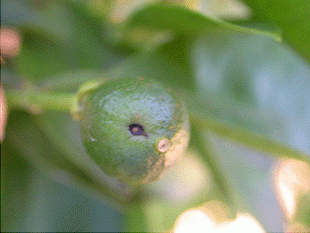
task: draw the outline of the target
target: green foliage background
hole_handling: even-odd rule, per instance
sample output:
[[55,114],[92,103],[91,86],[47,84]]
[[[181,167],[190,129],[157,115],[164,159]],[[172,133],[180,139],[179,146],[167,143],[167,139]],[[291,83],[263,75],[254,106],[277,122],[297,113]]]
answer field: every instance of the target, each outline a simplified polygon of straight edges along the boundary
[[[238,211],[250,212],[267,231],[283,231],[287,221],[272,186],[270,171],[277,158],[297,158],[310,162],[310,141],[310,2],[305,0],[286,1],[274,0],[244,1],[252,11],[254,17],[244,20],[224,21],[212,18],[181,5],[163,1],[145,4],[135,9],[122,22],[114,22],[111,13],[115,2],[107,1],[98,8],[99,1],[25,1],[2,1],[2,26],[17,28],[23,37],[20,55],[1,67],[2,86],[6,89],[32,90],[34,84],[47,93],[73,93],[86,81],[105,77],[126,76],[147,76],[165,83],[183,96],[190,114],[191,126],[191,138],[190,149],[195,151],[208,169],[213,180],[212,189],[184,204],[170,203],[154,195],[139,197],[124,206],[114,205],[116,197],[105,188],[111,181],[92,166],[80,141],[78,124],[72,120],[69,113],[46,111],[38,115],[28,114],[27,109],[10,111],[5,140],[2,145],[1,168],[1,231],[117,231],[128,230],[161,231],[170,229],[178,215],[187,209],[217,198],[227,203],[233,215]],[[309,201],[303,198],[303,207],[299,208],[299,221],[310,227],[309,216]],[[119,187],[114,190],[119,194],[118,200],[127,201],[127,191]],[[141,194],[148,192],[147,187],[142,189]]]

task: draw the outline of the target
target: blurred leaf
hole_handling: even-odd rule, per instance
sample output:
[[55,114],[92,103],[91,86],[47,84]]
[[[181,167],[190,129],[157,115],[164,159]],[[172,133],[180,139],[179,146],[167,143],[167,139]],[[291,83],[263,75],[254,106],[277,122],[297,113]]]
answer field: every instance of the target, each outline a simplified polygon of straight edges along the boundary
[[297,203],[296,212],[294,217],[294,221],[305,224],[310,230],[310,192],[309,192],[302,195],[297,199]]
[[208,113],[213,117],[241,126],[249,130],[266,136],[309,154],[310,150],[310,122],[309,118],[310,112],[310,69],[304,62],[284,47],[270,40],[259,37],[230,34],[217,33],[199,39],[193,45],[192,56],[192,63],[194,67],[196,76],[196,85],[198,89],[196,93],[200,98],[198,102],[201,112]]
[[77,53],[70,58],[76,61],[76,65],[75,68],[82,68],[86,69],[95,68],[105,68],[109,67],[113,64],[121,59],[123,54],[117,54],[113,47],[109,32],[108,25],[108,21],[102,21],[90,12],[84,1],[80,2],[70,1],[64,1],[64,5],[65,5],[68,13],[69,11],[71,16],[70,19],[71,25],[73,30],[72,31],[71,39],[72,53]]
[[[103,69],[110,67],[113,64],[118,62],[125,56],[133,51],[124,49],[118,52],[114,47],[108,31],[108,27],[106,22],[100,20],[88,12],[87,8],[84,4],[80,5],[71,1],[65,2],[56,2],[48,4],[44,8],[34,12],[34,20],[28,21],[18,27],[23,35],[21,51],[17,59],[17,68],[22,76],[37,80],[43,79],[69,69],[88,69],[92,68]],[[57,20],[52,20],[54,15],[58,15]]]
[[62,72],[70,67],[66,58],[65,48],[64,50],[65,45],[58,41],[56,41],[43,34],[42,32],[31,30],[23,30],[23,41],[20,53],[17,59],[17,69],[21,75],[33,79],[41,79],[48,75],[54,74],[60,72]]
[[145,215],[145,211],[143,202],[140,200],[136,200],[132,202],[130,207],[126,213],[124,225],[124,231],[131,232],[147,232],[148,230],[147,224],[147,220]]
[[27,21],[31,20],[34,15],[35,15],[34,11],[35,9],[27,4],[26,1],[20,0],[5,0],[1,1],[1,8],[3,9],[1,13],[1,25],[4,26],[10,27],[14,27]]
[[201,129],[201,125],[196,124],[193,122],[191,122],[191,145],[199,151],[200,155],[203,160],[208,166],[211,172],[216,186],[218,190],[217,193],[219,194],[213,199],[219,199],[217,200],[222,201],[228,205],[230,213],[229,214],[231,218],[235,218],[239,208],[238,204],[236,199],[237,199],[236,193],[233,186],[229,183],[227,178],[228,174],[225,169],[224,169],[218,164],[216,156],[212,151],[209,143],[203,140]]
[[174,40],[167,44],[159,48],[155,51],[150,53],[140,53],[127,59],[127,60],[114,67],[107,72],[107,76],[128,76],[132,77],[141,76],[145,76],[156,79],[161,82],[165,83],[170,86],[177,88],[178,87],[183,88],[190,89],[194,88],[194,75],[191,66],[189,62],[188,51],[188,47],[191,40],[187,37],[179,36]]
[[130,77],[145,76],[156,79],[172,87],[178,88],[191,89],[195,88],[194,83],[194,76],[188,54],[189,46],[191,41],[188,37],[179,36],[176,39],[152,52],[145,52],[137,53],[118,63],[109,69],[105,70],[100,69],[92,70],[71,70],[57,75],[49,76],[48,79],[38,84],[44,89],[52,90],[75,91],[84,82],[88,80],[100,79],[118,77]]
[[[8,169],[4,168],[4,180],[6,181],[4,187],[4,193],[9,192],[9,198],[14,193],[18,194],[13,203],[6,199],[3,199],[3,205],[5,207],[5,215],[8,214],[12,223],[8,225],[5,221],[1,229],[6,229],[16,231],[27,231],[31,226],[28,218],[33,212],[37,211],[34,204],[31,200],[36,196],[31,187],[34,183],[33,177],[36,172],[32,167],[31,171],[24,165],[20,165],[23,160],[26,159],[34,165],[36,169],[43,171],[52,176],[61,170],[58,166],[57,170],[48,159],[50,155],[50,161],[53,157],[58,162],[60,167],[64,168],[66,163],[61,158],[57,152],[47,141],[40,132],[32,123],[30,115],[22,112],[11,112],[6,130],[7,130],[5,139],[3,145],[7,154],[5,152],[2,157],[10,162],[2,165],[12,167],[14,168]],[[39,215],[36,221],[41,223],[43,228],[48,225],[48,220],[41,215]],[[25,178],[27,179],[21,185],[15,182]],[[13,180],[10,179],[10,173],[14,173],[14,169],[17,169],[16,173],[11,176]],[[65,176],[62,176],[61,178],[65,183]],[[21,188],[22,193],[16,191]],[[19,210],[14,209],[18,205]],[[73,169],[67,168],[74,172]]]
[[41,173],[37,173],[31,178],[32,182],[31,188],[32,196],[27,201],[30,203],[31,207],[27,216],[27,227],[25,231],[29,231],[34,232],[38,231],[49,232],[72,232],[91,231],[95,232],[110,231],[121,231],[123,216],[119,211],[92,198],[77,190],[71,189],[65,185],[54,182]]
[[239,26],[214,18],[204,15],[187,8],[180,5],[170,4],[158,4],[150,4],[133,13],[129,18],[127,24],[128,29],[133,28],[141,27],[147,29],[153,29],[161,31],[164,30],[170,30],[178,34],[183,34],[193,36],[204,34],[211,34],[216,31],[226,30],[231,31],[237,31],[241,33],[260,34],[271,38],[275,40],[281,39],[275,34],[267,32],[251,29],[244,27]]
[[[40,169],[45,170],[47,173],[52,172],[55,167],[66,170],[70,170],[74,173],[75,169],[74,168],[62,154],[52,146],[44,136],[41,131],[38,127],[34,122],[31,115],[24,112],[15,111],[11,111],[9,117],[9,121],[6,129],[6,133],[5,142],[13,147],[18,153],[23,155],[25,159],[26,159],[36,165]],[[33,145],[35,146],[28,146]]]
[[[92,230],[97,231],[108,230],[106,231],[120,230],[121,215],[114,209],[104,205],[98,204],[98,199],[93,200],[84,196],[79,192],[75,190],[66,188],[66,186],[82,189],[87,181],[86,177],[73,167],[68,166],[68,162],[64,158],[62,154],[56,149],[40,131],[29,115],[22,112],[11,112],[7,128],[6,137],[2,145],[1,164],[1,216],[2,220],[1,231],[77,231],[94,229]],[[32,163],[36,167],[30,167],[25,159]],[[80,177],[79,181],[74,176]]]
[[1,146],[1,231],[18,231],[24,229],[24,224],[26,220],[27,216],[28,200],[30,196],[30,192],[29,185],[31,182],[32,171],[30,166],[25,159],[22,158],[12,145],[11,146],[6,138]]
[[[70,121],[72,121],[71,117],[65,117],[58,113],[43,114],[34,118],[26,113],[20,114],[14,114],[14,111],[10,116],[11,121],[15,123],[8,126],[7,131],[6,140],[13,144],[15,148],[41,171],[56,181],[77,189],[85,191],[91,196],[101,202],[108,202],[114,206],[123,207],[126,202],[132,193],[127,189],[102,173],[100,169],[92,162],[81,148],[79,136],[79,132],[74,133],[78,139],[74,140],[70,135],[73,135],[72,130],[76,130]],[[52,117],[56,117],[56,119],[49,121]],[[65,135],[60,129],[65,129]],[[38,122],[42,125],[39,129]],[[67,142],[70,138],[72,142]],[[58,143],[62,140],[62,144]]]
[[200,131],[200,135],[206,143],[211,143],[213,152],[216,156],[219,167],[224,170],[229,184],[232,185],[239,211],[249,213],[257,219],[267,232],[283,232],[284,230],[285,217],[282,209],[277,199],[277,195],[273,191],[270,174],[270,169],[274,162],[274,161],[268,158],[264,155],[244,148],[239,145],[207,132]]
[[[25,21],[21,24],[16,26],[22,30],[25,28],[31,29],[34,31],[40,31],[44,34],[49,38],[54,38],[55,40],[64,41],[69,39],[70,35],[74,29],[70,23],[70,17],[68,17],[68,9],[64,8],[60,1],[56,2],[46,1],[42,1],[39,3],[32,2],[32,3],[28,2],[28,6],[34,10],[32,17]],[[57,15],[57,17],[54,16]]]
[[310,2],[306,0],[292,0],[288,1],[276,0],[243,0],[253,11],[256,18],[262,21],[268,21],[273,23],[277,25],[282,31],[284,41],[290,45],[307,60],[310,61],[310,18],[309,14],[310,10]]

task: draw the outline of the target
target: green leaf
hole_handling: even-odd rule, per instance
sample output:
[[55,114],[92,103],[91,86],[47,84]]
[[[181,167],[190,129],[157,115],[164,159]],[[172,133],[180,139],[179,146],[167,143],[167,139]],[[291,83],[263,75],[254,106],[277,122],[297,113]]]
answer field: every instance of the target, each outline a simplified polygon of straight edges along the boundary
[[188,50],[191,40],[185,36],[178,36],[174,40],[152,52],[144,52],[138,53],[128,58],[122,62],[116,65],[105,73],[105,77],[131,77],[144,76],[156,79],[161,82],[165,83],[172,87],[177,88],[194,89],[194,76],[188,55]]
[[282,31],[283,39],[291,46],[302,56],[309,62],[310,60],[310,14],[309,16],[310,8],[310,2],[306,0],[292,0],[288,1],[276,0],[243,0],[253,11],[256,18],[261,21],[269,22],[273,23],[279,27]]
[[219,165],[216,156],[216,154],[212,152],[211,148],[208,142],[205,141],[202,136],[202,132],[201,127],[202,125],[196,122],[191,122],[191,143],[193,147],[200,152],[200,156],[207,165],[211,172],[214,180],[214,182],[218,189],[218,195],[216,198],[228,205],[230,212],[229,214],[230,218],[235,218],[239,208],[237,200],[236,192],[233,187],[231,183],[230,184],[228,178],[228,174],[224,168]]
[[302,60],[284,47],[270,40],[253,36],[245,36],[227,33],[224,37],[224,34],[216,34],[201,38],[194,44],[191,57],[193,62],[196,76],[196,85],[198,89],[195,94],[200,98],[197,102],[201,113],[210,115],[215,118],[238,125],[252,132],[264,135],[281,143],[303,151],[307,156],[310,151],[310,123],[309,119],[310,109],[310,69]]
[[23,40],[21,50],[16,62],[18,72],[23,76],[36,80],[41,79],[48,75],[54,74],[58,72],[62,72],[69,67],[68,60],[66,60],[65,46],[59,41],[44,35],[42,32],[31,30],[25,28],[23,31]]
[[[107,202],[120,208],[121,209],[125,207],[125,204],[131,196],[131,191],[122,186],[112,179],[103,174],[99,168],[89,159],[81,144],[79,136],[79,132],[69,114],[51,113],[35,117],[29,115],[25,113],[21,114],[11,114],[9,119],[16,124],[9,124],[8,131],[5,140],[13,143],[17,150],[29,161],[41,171],[56,181],[77,189],[85,191],[91,196],[101,202]],[[61,175],[56,175],[58,171]]]
[[[196,122],[201,130],[199,135],[205,135],[203,128],[213,131],[212,144],[220,168],[224,170],[229,184],[233,185],[233,196],[237,197],[237,206],[250,213],[257,218],[267,231],[280,231],[284,228],[279,224],[284,218],[270,187],[268,172],[273,160],[263,158],[271,155],[267,154],[259,154],[245,149],[259,149],[254,145],[260,142],[259,136],[251,143],[251,137],[230,128],[216,122],[221,121],[247,130],[252,135],[258,133],[288,145],[301,151],[305,160],[309,162],[309,136],[310,84],[309,80],[310,74],[309,66],[286,48],[267,39],[252,36],[238,35],[233,33],[217,34],[201,37],[193,47],[192,54],[193,63],[195,68],[197,89],[193,94],[187,97],[189,109],[192,109],[192,119],[199,118]],[[268,151],[270,144],[262,139],[260,149],[268,153],[272,153],[279,157],[290,157],[289,148],[276,152]],[[227,140],[236,133],[236,138],[245,138],[238,143],[250,146],[242,149],[239,145]],[[263,208],[267,201],[268,208]],[[265,197],[263,202],[259,197]],[[206,143],[210,140],[208,135]],[[248,140],[249,144],[243,143]],[[277,218],[276,222],[271,220]]]
[[126,25],[129,29],[131,28],[135,28],[154,29],[160,31],[166,30],[170,30],[175,33],[180,34],[195,36],[203,34],[211,34],[217,31],[225,31],[225,30],[238,32],[248,34],[260,34],[271,38],[277,41],[281,39],[275,34],[271,33],[247,28],[235,25],[215,18],[211,18],[207,16],[180,5],[168,4],[158,4],[150,4],[133,13],[129,18]]
[[131,203],[131,205],[129,209],[127,210],[125,218],[124,227],[124,231],[131,232],[148,232],[147,221],[145,214],[145,211],[144,204],[141,199],[140,201],[139,199]]
[[310,229],[310,193],[308,190],[308,192],[304,194],[299,196],[297,200],[297,205],[296,212],[293,217],[294,221],[301,223],[302,223]]
[[249,213],[257,219],[267,232],[282,232],[284,228],[285,217],[283,211],[278,202],[277,196],[273,191],[270,174],[270,170],[275,161],[268,158],[262,154],[245,148],[237,144],[208,132],[200,131],[200,135],[207,143],[211,143],[213,152],[215,155],[220,168],[224,170],[229,184],[233,186],[233,193],[236,197],[236,201],[239,211]]
[[80,69],[68,70],[58,74],[47,76],[46,79],[38,82],[37,83],[42,90],[57,92],[63,91],[66,92],[75,92],[83,83],[87,81],[118,77],[130,77],[145,76],[156,79],[170,86],[178,88],[193,89],[194,87],[194,76],[188,55],[188,51],[191,40],[183,36],[176,37],[176,39],[152,52],[143,52],[137,53],[117,63],[109,69]]
[[[99,185],[96,187],[89,177],[79,169],[71,164],[63,153],[56,147],[51,142],[44,134],[38,126],[32,116],[23,112],[13,111],[10,115],[7,127],[6,137],[2,144],[1,165],[1,215],[2,221],[1,230],[8,231],[80,231],[93,229],[93,231],[120,231],[121,227],[121,212],[107,205],[102,205],[101,202],[105,203],[102,198],[103,188]],[[85,196],[86,189],[91,196]]]
[[[125,49],[119,51],[114,47],[106,21],[101,21],[89,12],[84,4],[80,5],[71,1],[63,1],[46,4],[45,8],[35,11],[32,19],[18,26],[22,34],[22,45],[20,53],[16,61],[17,68],[19,75],[35,80],[41,80],[69,69],[105,69],[118,62],[124,58],[127,54],[133,52]],[[56,20],[52,20],[55,15],[57,15]]]
[[1,6],[3,10],[1,13],[1,26],[5,26],[12,27],[25,23],[25,21],[29,21],[33,19],[35,9],[28,4],[24,1],[20,0],[13,0],[7,1],[7,0],[1,2]]
[[24,224],[27,218],[27,214],[29,206],[27,201],[31,195],[31,190],[30,192],[29,186],[33,172],[31,167],[28,162],[24,158],[20,157],[20,155],[14,146],[6,139],[1,146],[1,231],[25,231],[25,226]]

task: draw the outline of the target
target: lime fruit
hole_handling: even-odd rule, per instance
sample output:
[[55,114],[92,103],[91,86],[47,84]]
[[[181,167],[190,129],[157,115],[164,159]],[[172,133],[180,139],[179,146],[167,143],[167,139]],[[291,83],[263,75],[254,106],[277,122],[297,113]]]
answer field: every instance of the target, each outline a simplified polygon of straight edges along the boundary
[[179,159],[187,147],[189,140],[189,123],[188,116],[183,103],[177,94],[151,79],[138,77],[140,78],[124,78],[112,79],[105,81],[102,85],[85,92],[79,102],[79,117],[81,128],[82,140],[90,156],[103,170],[107,174],[113,176],[126,183],[138,184],[150,182],[158,178]]

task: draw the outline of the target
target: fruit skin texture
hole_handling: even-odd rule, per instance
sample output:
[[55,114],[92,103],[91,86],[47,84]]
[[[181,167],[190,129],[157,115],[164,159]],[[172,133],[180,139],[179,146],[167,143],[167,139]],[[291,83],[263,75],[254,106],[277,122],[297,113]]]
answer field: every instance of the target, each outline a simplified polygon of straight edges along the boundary
[[100,86],[85,93],[79,103],[79,111],[82,139],[90,157],[101,167],[106,174],[113,176],[126,183],[133,184],[147,183],[157,179],[172,165],[177,161],[188,146],[189,138],[189,123],[188,116],[183,103],[176,94],[151,79],[138,77],[140,78],[125,78],[111,79],[106,81]]

